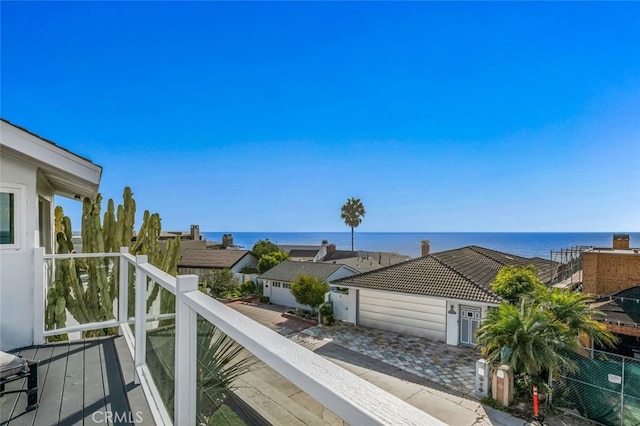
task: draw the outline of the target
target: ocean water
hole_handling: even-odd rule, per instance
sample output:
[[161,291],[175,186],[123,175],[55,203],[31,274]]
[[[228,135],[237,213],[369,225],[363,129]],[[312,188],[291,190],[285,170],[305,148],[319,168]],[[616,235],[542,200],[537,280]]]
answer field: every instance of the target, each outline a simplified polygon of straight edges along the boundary
[[[548,260],[552,251],[579,246],[611,247],[614,232],[582,233],[469,233],[465,232],[411,233],[359,232],[355,231],[355,250],[395,252],[413,257],[421,256],[421,240],[430,240],[431,252],[444,251],[470,245],[476,245],[495,250],[527,257],[540,257]],[[223,234],[232,233],[235,244],[249,250],[260,239],[267,239],[278,244],[319,245],[325,240],[336,245],[338,250],[351,250],[351,232],[240,232],[220,231],[218,232],[203,232],[208,240],[221,242]],[[630,236],[631,247],[640,247],[640,233],[631,233],[627,232]]]

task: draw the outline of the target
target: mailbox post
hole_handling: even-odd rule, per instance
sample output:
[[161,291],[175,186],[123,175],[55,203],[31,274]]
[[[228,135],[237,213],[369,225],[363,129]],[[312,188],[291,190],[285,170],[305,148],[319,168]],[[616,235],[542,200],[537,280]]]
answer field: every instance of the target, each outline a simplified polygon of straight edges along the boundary
[[491,368],[489,363],[484,359],[479,359],[476,363],[475,386],[474,394],[480,398],[487,397],[489,394],[491,382]]

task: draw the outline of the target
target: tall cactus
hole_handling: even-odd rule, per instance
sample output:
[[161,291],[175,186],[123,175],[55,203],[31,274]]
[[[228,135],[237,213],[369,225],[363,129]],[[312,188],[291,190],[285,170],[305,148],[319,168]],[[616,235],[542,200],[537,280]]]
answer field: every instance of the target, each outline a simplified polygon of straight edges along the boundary
[[[114,301],[119,298],[119,287],[117,279],[119,275],[119,262],[113,262],[112,258],[95,257],[97,258],[61,259],[56,261],[55,275],[52,285],[48,291],[45,318],[47,329],[64,328],[67,310],[79,323],[100,322],[114,319],[113,309]],[[165,252],[161,253],[159,248],[160,218],[158,214],[144,213],[143,222],[135,242],[132,241],[136,205],[129,187],[125,187],[123,195],[123,204],[118,206],[116,215],[113,199],[108,201],[107,210],[101,223],[100,218],[102,197],[99,193],[94,203],[86,198],[83,202],[82,227],[81,231],[83,248],[83,253],[101,253],[118,252],[121,246],[129,246],[131,255],[146,254],[149,258],[149,262],[171,274],[176,275],[179,250],[179,240],[168,242]],[[70,219],[65,216],[61,207],[55,207],[55,225],[57,248],[57,253],[63,254],[74,252]],[[84,333],[93,336],[112,334],[114,330],[105,329]],[[134,292],[130,287],[129,303],[133,304]],[[155,295],[151,292],[149,307],[157,295],[157,290]]]

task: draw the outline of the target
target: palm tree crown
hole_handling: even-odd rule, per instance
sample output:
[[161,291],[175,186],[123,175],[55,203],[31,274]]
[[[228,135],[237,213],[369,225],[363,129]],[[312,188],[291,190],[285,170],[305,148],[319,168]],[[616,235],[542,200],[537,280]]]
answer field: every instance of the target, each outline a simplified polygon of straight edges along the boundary
[[341,217],[344,221],[347,226],[351,227],[352,237],[352,252],[354,249],[354,228],[361,224],[362,220],[366,213],[364,206],[359,198],[352,197],[352,198],[347,199],[346,203],[341,207]]
[[[571,362],[566,356],[566,352],[574,352],[579,348],[578,341],[567,325],[557,321],[539,305],[532,304],[527,301],[523,300],[518,307],[507,303],[500,304],[498,308],[489,310],[487,317],[482,326],[477,330],[477,339],[483,347],[482,352],[490,362],[497,364],[504,363],[509,365],[518,373],[525,372],[530,375],[537,375],[545,368],[555,372],[563,366],[571,368]],[[504,348],[508,348],[505,353]]]
[[541,307],[546,311],[551,314],[555,321],[565,324],[577,335],[586,335],[599,345],[607,347],[615,346],[618,339],[611,333],[607,329],[605,325],[595,318],[603,316],[602,312],[590,306],[590,302],[593,302],[593,298],[590,294],[568,291],[560,289],[552,289],[544,292],[540,291],[536,298]]

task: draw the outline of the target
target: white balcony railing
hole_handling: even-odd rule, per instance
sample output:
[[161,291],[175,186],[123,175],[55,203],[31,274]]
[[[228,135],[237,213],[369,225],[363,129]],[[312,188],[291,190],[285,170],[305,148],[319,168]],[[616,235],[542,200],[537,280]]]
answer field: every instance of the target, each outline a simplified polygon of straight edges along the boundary
[[[174,277],[149,264],[146,256],[131,256],[124,247],[120,253],[92,254],[45,255],[43,249],[36,249],[35,265],[36,285],[36,310],[34,343],[43,343],[47,336],[119,326],[128,343],[134,359],[137,380],[142,386],[157,424],[192,425],[196,423],[196,319],[198,315],[207,320],[258,358],[349,424],[358,425],[396,424],[400,425],[444,425],[439,420],[338,366],[204,294],[198,290],[197,276],[189,275]],[[99,257],[118,257],[120,262],[119,293],[117,318],[112,321],[77,325],[59,329],[45,331],[44,314],[47,286],[46,259]],[[175,388],[174,415],[170,417],[147,365],[146,354],[147,310],[146,292],[148,279],[175,295]],[[128,272],[130,265],[135,268],[135,300],[134,333],[132,333],[128,316]]]

